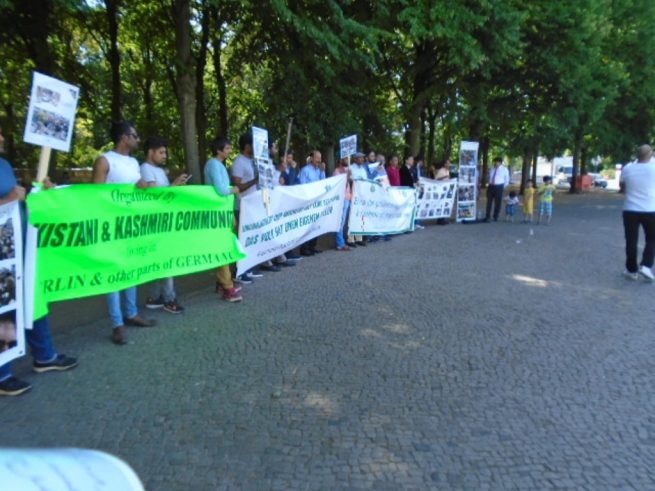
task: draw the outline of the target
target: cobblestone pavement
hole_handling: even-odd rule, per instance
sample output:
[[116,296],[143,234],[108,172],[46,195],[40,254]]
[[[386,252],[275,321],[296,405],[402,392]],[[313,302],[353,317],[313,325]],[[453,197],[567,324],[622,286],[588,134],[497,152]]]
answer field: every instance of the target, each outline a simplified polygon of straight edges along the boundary
[[27,359],[17,363],[17,374],[35,383],[31,394],[0,400],[1,446],[75,446],[100,449],[121,456],[138,472],[148,490],[481,489],[655,489],[655,332],[652,307],[655,286],[622,279],[624,257],[619,195],[593,191],[581,196],[556,195],[554,222],[550,227],[502,223],[434,226],[347,253],[327,252],[244,287],[245,302],[232,305],[218,300],[212,292],[212,275],[208,272],[182,279],[179,289],[188,311],[180,317],[156,312],[160,327],[129,331],[132,344],[119,348],[108,343],[109,325],[101,298],[55,305],[53,319],[58,349],[80,357],[80,367],[68,373],[31,375]]

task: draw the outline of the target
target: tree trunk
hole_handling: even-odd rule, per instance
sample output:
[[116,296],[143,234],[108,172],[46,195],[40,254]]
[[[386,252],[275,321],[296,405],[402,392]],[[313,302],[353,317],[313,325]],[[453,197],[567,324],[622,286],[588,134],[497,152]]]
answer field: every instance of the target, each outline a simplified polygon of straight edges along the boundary
[[196,105],[194,71],[194,63],[192,53],[191,0],[173,0],[173,17],[175,28],[175,47],[176,83],[182,123],[186,167],[188,172],[196,176],[196,182],[201,182],[201,177],[198,152],[198,145],[196,121]]
[[218,8],[211,6],[210,11],[212,18],[213,32],[212,41],[212,57],[218,93],[218,111],[217,134],[223,136],[227,136],[229,129],[227,95],[227,88],[225,79],[223,75],[221,58],[222,32],[220,28],[221,22]]
[[[53,20],[53,12],[54,0],[35,0],[30,2],[25,1],[19,2],[8,2],[13,3],[23,21],[18,23],[18,30],[22,35],[28,55],[35,65],[35,70],[48,75],[54,75],[57,67],[55,58],[48,42],[48,38],[51,33],[51,24]],[[8,17],[7,21],[11,22]]]
[[205,0],[202,2],[201,35],[196,67],[196,99],[197,103],[196,110],[196,120],[198,135],[198,146],[200,159],[204,160],[207,156],[207,114],[205,100],[204,75],[207,62],[207,58],[210,26],[210,14]]
[[[482,165],[478,164],[478,169],[479,167],[481,175],[480,178],[480,186],[482,187],[486,184],[486,180],[488,175],[489,163],[489,158],[490,142],[489,137],[484,136],[480,144],[480,153],[482,157]],[[477,159],[480,160],[480,154]]]
[[120,5],[120,0],[105,0],[106,11],[110,41],[108,60],[111,70],[111,117],[113,121],[118,121],[122,119],[122,96],[120,70],[120,53],[118,47],[118,12]]
[[428,112],[428,137],[426,159],[426,165],[428,166],[437,164],[435,157],[435,145],[436,123],[437,114],[436,111],[429,107]]
[[521,181],[520,194],[524,194],[527,181],[530,175],[531,161],[531,156],[527,153],[522,156],[522,170]]
[[326,147],[325,146],[323,155],[327,157],[325,160],[326,164],[326,176],[331,176],[335,169],[335,149],[334,144],[331,144]]
[[409,155],[417,156],[420,151],[421,139],[421,119],[422,107],[418,106],[414,106],[411,110],[408,120],[408,132],[406,141]]
[[572,171],[570,191],[568,191],[572,194],[576,193],[580,190],[577,189],[577,177],[579,174],[580,159],[582,148],[584,132],[581,124],[577,130],[576,129],[575,136],[573,158]]

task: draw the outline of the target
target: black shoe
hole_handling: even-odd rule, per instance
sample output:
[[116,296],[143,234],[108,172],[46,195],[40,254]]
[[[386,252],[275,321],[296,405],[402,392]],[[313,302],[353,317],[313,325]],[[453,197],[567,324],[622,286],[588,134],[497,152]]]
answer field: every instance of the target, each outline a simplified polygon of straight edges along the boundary
[[11,376],[5,380],[0,383],[0,395],[9,396],[17,396],[31,389],[32,387],[29,383],[21,380],[13,376]]
[[281,267],[277,265],[273,264],[271,265],[261,265],[259,268],[262,270],[272,272],[277,272],[281,271]]
[[38,373],[42,373],[50,371],[63,371],[71,369],[78,365],[77,359],[60,354],[53,361],[45,363],[34,361],[33,366],[33,371]]
[[258,270],[253,270],[248,273],[252,278],[261,278],[265,275]]
[[297,262],[297,261],[289,259],[287,261],[276,263],[274,263],[278,265],[276,266],[285,267],[291,267],[296,266]]
[[364,247],[368,246],[366,241],[361,241],[363,242],[357,242],[357,246]]
[[165,303],[164,297],[160,295],[158,298],[154,299],[150,297],[147,298],[145,305],[146,308],[151,309],[158,309],[163,307]]
[[252,284],[254,281],[253,277],[249,274],[245,273],[237,277],[236,280],[243,284]]
[[299,255],[291,253],[287,253],[285,254],[286,256],[288,261],[298,261],[302,259],[303,258]]
[[350,248],[354,248],[357,247],[357,243],[353,242],[347,242],[347,246],[352,247]]

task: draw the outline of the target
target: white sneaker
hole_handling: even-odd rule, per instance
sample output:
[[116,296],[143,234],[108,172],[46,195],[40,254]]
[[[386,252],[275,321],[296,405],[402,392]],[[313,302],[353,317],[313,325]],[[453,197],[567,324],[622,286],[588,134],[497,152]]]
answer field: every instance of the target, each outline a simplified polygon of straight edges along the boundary
[[627,279],[631,280],[636,281],[639,279],[639,273],[632,273],[626,270],[625,272],[624,270],[623,276]]
[[655,276],[652,272],[651,269],[643,265],[639,268],[639,273],[646,281],[651,282],[655,281]]

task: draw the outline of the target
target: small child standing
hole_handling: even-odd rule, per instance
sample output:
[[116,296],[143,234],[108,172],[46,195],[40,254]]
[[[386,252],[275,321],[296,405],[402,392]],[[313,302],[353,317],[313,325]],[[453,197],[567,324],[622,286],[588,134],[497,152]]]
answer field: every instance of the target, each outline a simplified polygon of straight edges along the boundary
[[544,176],[543,179],[544,184],[538,188],[538,193],[540,197],[539,206],[539,216],[537,224],[541,224],[542,216],[548,226],[550,224],[552,216],[552,206],[555,187],[552,183],[552,180],[550,176]]
[[510,191],[509,194],[505,199],[505,220],[513,223],[517,208],[520,206],[520,202],[516,192],[514,191]]
[[524,191],[523,214],[523,219],[522,223],[531,223],[533,219],[534,209],[534,200],[535,188],[534,183],[531,179],[526,182],[526,187]]

